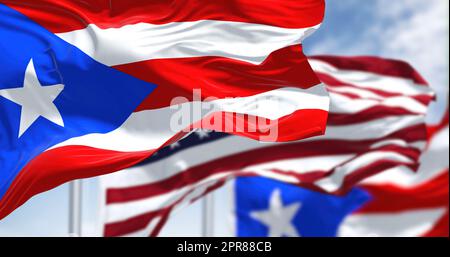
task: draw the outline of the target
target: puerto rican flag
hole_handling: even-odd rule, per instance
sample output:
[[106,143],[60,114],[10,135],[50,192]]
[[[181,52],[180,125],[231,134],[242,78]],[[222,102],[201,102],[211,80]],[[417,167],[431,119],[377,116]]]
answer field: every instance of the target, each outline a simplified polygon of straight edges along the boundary
[[[318,28],[324,16],[324,0],[286,0],[282,1],[224,0],[207,1],[193,0],[94,0],[90,1],[66,0],[0,0],[0,148],[0,220],[34,195],[74,179],[96,176],[127,168],[147,158],[160,148],[178,140],[195,128],[213,129],[262,140],[269,129],[277,129],[277,135],[268,141],[290,141],[323,134],[325,130],[329,100],[327,92],[314,73],[302,52],[301,41]],[[210,108],[194,115],[188,123],[181,123],[182,129],[173,129],[171,120],[181,108],[192,109],[200,103],[207,103]],[[256,130],[225,129],[222,125],[228,120]],[[255,122],[255,118],[274,122],[275,125]],[[172,102],[181,98],[187,101]]]

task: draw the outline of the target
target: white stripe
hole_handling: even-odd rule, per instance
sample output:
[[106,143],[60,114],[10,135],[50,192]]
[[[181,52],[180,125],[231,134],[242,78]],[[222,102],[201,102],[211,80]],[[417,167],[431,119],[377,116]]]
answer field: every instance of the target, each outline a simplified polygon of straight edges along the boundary
[[381,100],[359,99],[353,99],[349,97],[336,93],[330,93],[331,104],[330,107],[331,107],[330,112],[335,113],[356,113],[372,107],[398,107],[403,108],[412,112],[425,115],[427,111],[427,107],[421,103],[409,97],[392,97]]
[[406,147],[412,148],[416,148],[416,149],[421,151],[425,148],[426,144],[426,141],[407,142],[403,140],[397,139],[388,139],[386,140],[381,140],[376,142],[370,146],[370,149],[376,149],[381,147],[388,146],[388,145],[393,146],[393,145],[408,148]]
[[368,90],[354,87],[350,86],[336,86],[336,87],[327,85],[327,88],[329,91],[342,94],[347,93],[355,95],[363,99],[366,99],[383,100],[389,97],[376,94]]
[[175,203],[177,199],[188,192],[193,186],[187,186],[176,190],[173,190],[165,194],[157,195],[156,196],[133,201],[129,201],[122,203],[116,203],[108,204],[106,208],[106,216],[105,223],[110,223],[122,221],[148,212],[156,211],[163,208],[171,205]]
[[[50,149],[70,145],[82,145],[102,149],[121,151],[126,152],[151,150],[158,148],[166,142],[180,130],[174,131],[171,127],[171,119],[178,116],[182,117],[191,116],[190,113],[196,103],[192,102],[188,102],[183,104],[157,109],[143,111],[132,113],[130,117],[120,127],[113,131],[105,134],[94,133],[72,138],[57,145]],[[206,107],[201,109],[201,113],[196,120],[194,116],[194,123],[207,115],[217,111],[234,112],[245,114],[253,115],[274,120],[302,109],[316,109],[328,111],[329,105],[329,99],[324,86],[321,84],[308,89],[290,88],[282,88],[247,97],[225,99],[221,99],[209,102],[202,102]],[[183,129],[191,124],[188,119],[186,123],[178,126]],[[187,110],[189,115],[181,115],[180,110]]]
[[283,28],[266,25],[240,22],[209,20],[188,22],[176,22],[159,25],[144,23],[128,25],[118,28],[101,29],[92,23],[83,29],[64,33],[56,34],[62,39],[78,48],[96,60],[106,65],[111,66],[154,59],[176,58],[210,56],[217,56],[235,59],[257,64],[261,63],[268,55],[274,51],[287,46],[298,44],[307,36],[313,33],[320,25],[308,28],[294,29]]
[[342,237],[411,237],[420,236],[429,231],[433,227],[446,211],[446,208],[437,208],[433,209],[429,209],[408,211],[399,213],[367,214],[350,215],[344,220],[338,231],[338,235]]
[[348,160],[355,156],[355,154],[348,154],[344,155],[323,156],[313,157],[306,157],[302,158],[281,160],[277,161],[273,161],[266,163],[254,165],[251,165],[242,169],[243,171],[256,172],[260,172],[274,170],[293,172],[298,174],[302,174],[314,171],[327,171]]
[[[179,203],[175,205],[169,214],[168,220],[170,221],[171,220],[170,216],[176,215],[178,211],[179,211],[191,204],[194,199],[199,198],[199,196],[205,193],[207,189],[215,183],[208,183],[197,186],[195,190],[189,194]],[[156,218],[151,220],[150,223],[154,225],[152,226],[147,226],[145,229],[139,230],[122,236],[130,237],[139,236],[149,236],[153,231],[153,230],[157,224],[160,220],[160,216]],[[177,196],[176,200],[179,200],[182,195],[178,195],[180,196]],[[225,180],[225,182],[230,179],[232,178],[230,177]]]
[[346,176],[358,170],[363,167],[380,160],[387,161],[393,161],[409,163],[414,163],[414,161],[407,157],[401,154],[393,152],[381,151],[374,151],[359,156],[353,160],[341,166],[336,167],[335,172],[330,176],[324,178],[314,183],[328,192],[333,192],[341,188]]
[[139,230],[126,234],[120,236],[122,237],[149,237],[151,233],[155,228],[161,220],[161,217],[158,216],[153,218],[144,229]]
[[341,81],[358,87],[380,90],[392,93],[399,93],[403,95],[412,95],[423,94],[432,95],[432,91],[430,87],[416,84],[410,79],[396,77],[383,75],[367,72],[352,70],[347,70],[339,69],[325,62],[311,59],[309,61],[314,71],[323,73],[333,77]]
[[373,185],[389,183],[404,187],[413,187],[426,182],[441,174],[445,170],[449,168],[449,129],[447,126],[434,136],[430,143],[427,150],[421,155],[420,162],[421,164],[418,171],[414,172],[406,167],[402,167],[394,168],[370,177],[362,181],[363,184],[371,184]]
[[405,128],[416,125],[424,123],[424,117],[419,115],[405,115],[401,116],[397,116],[374,120],[362,123],[355,124],[343,126],[327,126],[326,135],[307,139],[304,140],[312,141],[315,140],[330,139],[353,140],[355,141],[369,139],[376,139],[384,137],[392,133]]
[[161,209],[172,205],[181,197],[193,189],[193,191],[184,201],[190,202],[189,201],[199,196],[209,187],[215,184],[217,181],[230,175],[231,171],[230,172],[212,175],[196,183],[185,186],[167,193],[133,201],[130,201],[122,203],[114,203],[106,205],[106,216],[105,223],[110,223],[122,221],[148,212],[160,210]]

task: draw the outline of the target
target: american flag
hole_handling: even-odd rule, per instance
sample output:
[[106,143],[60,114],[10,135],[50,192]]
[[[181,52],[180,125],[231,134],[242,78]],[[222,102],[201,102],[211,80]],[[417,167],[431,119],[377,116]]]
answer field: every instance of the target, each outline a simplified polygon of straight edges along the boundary
[[[113,0],[0,0],[0,48],[5,53],[0,56],[0,161],[0,188],[0,220],[34,195],[46,191],[71,180],[102,175],[127,168],[147,158],[161,148],[177,141],[193,129],[202,128],[236,134],[263,141],[290,141],[324,134],[330,101],[325,87],[315,75],[302,51],[302,40],[320,27],[324,14],[325,0],[213,0]],[[171,123],[181,110],[189,110],[180,123]],[[270,138],[266,135],[269,130],[277,131]]]
[[209,192],[219,187],[235,176],[262,176],[294,184],[322,192],[339,194],[347,192],[352,186],[368,177],[396,167],[405,167],[413,171],[417,169],[419,157],[426,144],[427,136],[424,118],[433,95],[423,78],[410,66],[404,62],[373,57],[347,57],[317,56],[309,59],[313,68],[330,92],[331,104],[330,115],[325,135],[300,141],[280,144],[258,142],[242,137],[228,135],[211,131],[199,130],[175,144],[161,150],[155,155],[136,166],[101,178],[103,196],[102,209],[105,236],[122,236],[157,235],[173,210],[189,204]]

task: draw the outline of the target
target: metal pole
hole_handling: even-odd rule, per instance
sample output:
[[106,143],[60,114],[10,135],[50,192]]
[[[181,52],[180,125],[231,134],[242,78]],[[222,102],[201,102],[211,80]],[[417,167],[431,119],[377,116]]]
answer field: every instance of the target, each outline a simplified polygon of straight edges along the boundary
[[204,195],[203,204],[203,209],[202,232],[202,236],[205,237],[212,237],[214,232],[214,198],[213,193],[210,193],[205,196]]
[[69,183],[69,236],[76,237],[81,236],[82,206],[81,207],[82,199],[82,180],[76,180]]

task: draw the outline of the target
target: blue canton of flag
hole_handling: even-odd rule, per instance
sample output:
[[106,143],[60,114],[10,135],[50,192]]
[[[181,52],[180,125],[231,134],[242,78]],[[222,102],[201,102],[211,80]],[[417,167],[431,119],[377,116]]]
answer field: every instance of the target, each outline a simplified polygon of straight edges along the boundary
[[147,83],[99,63],[75,47],[69,44],[18,12],[0,3],[0,150],[0,200],[26,164],[38,155],[53,146],[67,139],[91,133],[106,133],[119,127],[145,98],[151,93],[155,85]]
[[345,217],[360,207],[370,199],[369,195],[361,189],[356,188],[344,196],[337,196],[315,192],[296,186],[261,177],[242,177],[236,179],[234,189],[235,215],[236,235],[241,237],[254,236],[268,236],[272,237],[289,236],[320,237],[331,237],[336,236],[339,225]]

